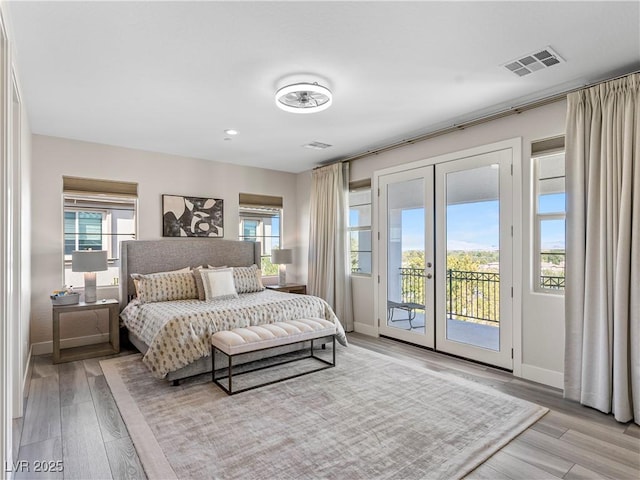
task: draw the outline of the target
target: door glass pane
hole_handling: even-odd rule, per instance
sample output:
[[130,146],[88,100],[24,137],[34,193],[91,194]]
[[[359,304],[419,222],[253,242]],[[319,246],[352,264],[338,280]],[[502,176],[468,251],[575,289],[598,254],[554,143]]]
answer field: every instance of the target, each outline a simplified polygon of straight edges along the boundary
[[407,181],[389,184],[387,198],[387,240],[387,326],[421,333],[425,332],[425,203],[424,178],[419,178]]
[[447,317],[446,336],[449,340],[499,351],[499,313],[500,271],[499,238],[500,231],[499,178],[498,164],[446,174],[446,305]]

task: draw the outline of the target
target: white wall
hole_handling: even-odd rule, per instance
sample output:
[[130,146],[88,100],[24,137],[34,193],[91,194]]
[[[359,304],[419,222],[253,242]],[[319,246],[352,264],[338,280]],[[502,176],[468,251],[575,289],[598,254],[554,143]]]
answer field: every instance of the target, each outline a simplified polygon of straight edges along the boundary
[[[270,170],[236,166],[222,163],[39,135],[32,135],[32,203],[33,213],[32,260],[33,270],[32,293],[32,321],[31,334],[35,353],[51,351],[52,326],[50,292],[61,286],[63,279],[62,260],[63,244],[62,221],[62,176],[72,176],[134,182],[138,183],[139,207],[138,239],[162,239],[161,194],[172,194],[220,198],[224,200],[224,238],[238,239],[238,211],[239,193],[253,193],[283,197],[283,245],[288,246],[298,242],[297,234],[296,175]],[[106,332],[106,319],[87,320],[68,318],[61,327],[61,338],[81,337]],[[98,290],[98,298],[118,298],[118,289],[105,287]],[[292,278],[297,278],[297,264],[287,266]]]
[[[532,141],[564,134],[565,128],[566,102],[560,101],[555,103],[522,113],[513,115],[463,130],[353,161],[350,170],[350,181],[357,181],[372,177],[374,172],[389,167],[426,159],[512,138],[522,137],[522,179],[523,205],[521,213],[523,229],[522,302],[522,351],[513,353],[520,356],[523,377],[558,387],[562,387],[562,379],[564,351],[564,296],[533,293],[532,285],[532,253],[533,243],[531,225],[531,172],[530,146]],[[377,323],[373,313],[374,282],[371,277],[353,277],[352,285],[355,323],[355,330],[367,334],[376,334]],[[299,223],[302,231],[308,231],[308,200],[299,197]],[[298,193],[311,190],[307,187],[311,175],[306,172],[298,175]]]

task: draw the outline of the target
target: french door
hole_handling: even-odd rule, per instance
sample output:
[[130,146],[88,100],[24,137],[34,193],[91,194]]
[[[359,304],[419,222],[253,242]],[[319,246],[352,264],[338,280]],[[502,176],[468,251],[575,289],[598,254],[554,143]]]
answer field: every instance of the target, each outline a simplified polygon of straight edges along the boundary
[[435,309],[433,281],[434,245],[434,166],[429,166],[381,176],[379,181],[380,195],[379,222],[380,230],[379,249],[381,271],[378,296],[380,303],[378,310],[380,318],[379,333],[433,349],[434,345],[434,331],[433,326]]
[[378,303],[379,333],[384,335],[503,368],[512,369],[512,211],[511,148],[378,176],[379,191],[378,220],[380,235],[378,253],[379,276]]

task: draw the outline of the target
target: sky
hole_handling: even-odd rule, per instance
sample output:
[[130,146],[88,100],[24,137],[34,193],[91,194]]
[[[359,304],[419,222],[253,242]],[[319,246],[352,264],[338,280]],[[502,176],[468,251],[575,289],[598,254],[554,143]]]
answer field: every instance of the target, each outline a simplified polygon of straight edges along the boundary
[[[498,201],[488,201],[447,206],[447,250],[497,250],[499,246],[498,218],[499,212]],[[423,234],[424,230],[424,209],[409,209],[402,212],[403,235],[402,242],[403,250],[422,250],[424,246]],[[544,221],[542,228],[542,250],[564,248],[564,221],[560,220]],[[539,213],[564,212],[565,194],[549,194],[540,196]]]
[[[488,201],[447,206],[447,244],[448,250],[495,250],[499,249],[498,224],[498,201]],[[422,250],[424,246],[424,209],[407,209],[402,212],[403,236],[402,240],[403,250]],[[544,220],[542,226],[542,250],[563,249],[565,244],[565,226],[563,220]],[[540,213],[562,213],[565,209],[565,193],[540,195],[538,208]],[[358,209],[350,209],[350,225],[358,225]]]

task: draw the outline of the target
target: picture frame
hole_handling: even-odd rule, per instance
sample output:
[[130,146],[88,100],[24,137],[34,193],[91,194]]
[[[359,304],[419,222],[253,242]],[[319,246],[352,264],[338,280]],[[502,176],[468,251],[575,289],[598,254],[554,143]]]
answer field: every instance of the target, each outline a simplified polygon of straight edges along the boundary
[[223,208],[223,199],[162,194],[162,201],[163,237],[205,237],[220,238],[224,237]]

